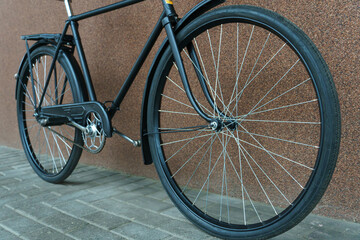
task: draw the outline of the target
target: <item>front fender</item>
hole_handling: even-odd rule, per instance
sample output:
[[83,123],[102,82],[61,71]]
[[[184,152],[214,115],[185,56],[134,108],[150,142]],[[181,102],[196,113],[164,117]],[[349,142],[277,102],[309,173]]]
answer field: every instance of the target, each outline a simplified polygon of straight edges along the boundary
[[[141,135],[142,149],[144,164],[148,165],[153,162],[151,157],[149,144],[148,135],[146,135],[147,131],[147,104],[150,90],[155,72],[159,62],[164,52],[169,45],[167,37],[163,42],[158,51],[153,61],[149,71],[147,79],[143,96],[141,118]],[[208,11],[213,8],[225,2],[227,0],[204,0],[197,5],[186,14],[176,25],[174,29],[175,34],[182,30],[183,28],[197,17]]]

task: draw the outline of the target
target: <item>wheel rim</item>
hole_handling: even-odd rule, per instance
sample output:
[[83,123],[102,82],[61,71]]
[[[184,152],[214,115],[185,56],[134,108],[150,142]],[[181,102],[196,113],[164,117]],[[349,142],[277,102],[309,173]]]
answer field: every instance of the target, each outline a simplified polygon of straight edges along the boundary
[[[20,91],[21,93],[18,100],[19,122],[20,131],[23,144],[31,164],[36,170],[40,171],[42,175],[49,177],[54,177],[58,175],[65,169],[72,154],[74,146],[69,140],[74,141],[77,137],[74,129],[66,125],[61,126],[43,127],[38,123],[34,114],[34,98],[36,98],[37,105],[39,103],[53,58],[46,53],[39,53],[32,58],[32,69],[35,85],[35,94],[34,96],[29,70],[21,81]],[[54,71],[51,77],[49,86],[47,89],[42,106],[47,106],[70,103],[74,102],[73,90],[71,85],[68,80],[65,70],[59,62],[56,62]],[[67,138],[60,136],[51,130],[56,131]]]
[[[198,28],[193,35],[186,37],[191,39],[199,59],[202,73],[215,106],[238,121],[238,125],[235,131],[226,127],[218,132],[203,128],[192,132],[178,133],[163,133],[170,131],[207,124],[195,112],[186,98],[175,64],[170,63],[164,67],[167,76],[162,79],[158,90],[153,113],[155,118],[153,127],[154,139],[157,146],[156,150],[163,172],[177,197],[195,214],[218,226],[251,230],[272,224],[292,210],[300,201],[306,192],[318,167],[321,152],[323,128],[321,102],[316,85],[309,70],[293,47],[278,37],[278,33],[266,26],[259,28],[260,23],[242,19],[241,22],[218,25],[216,21]],[[182,53],[186,70],[189,74],[189,82],[196,98],[203,111],[216,119],[222,119],[201,93],[201,86],[195,81],[196,77],[192,61],[186,49]],[[218,81],[231,78],[223,69],[232,69],[233,80],[232,84],[223,84]],[[225,39],[235,44],[235,51],[223,48]],[[235,64],[221,65],[223,57],[234,60]],[[202,31],[210,26],[214,27],[208,31]]]

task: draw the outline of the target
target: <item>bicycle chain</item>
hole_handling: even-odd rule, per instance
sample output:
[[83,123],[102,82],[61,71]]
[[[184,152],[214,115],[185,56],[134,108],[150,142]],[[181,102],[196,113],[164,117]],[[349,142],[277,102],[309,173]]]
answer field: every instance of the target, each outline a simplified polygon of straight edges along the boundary
[[90,153],[92,153],[91,151],[83,146],[80,146],[82,145],[76,143],[63,135],[52,129],[50,128],[52,127],[47,127],[48,130],[56,134],[61,137],[70,142],[76,146],[81,148],[86,151]]

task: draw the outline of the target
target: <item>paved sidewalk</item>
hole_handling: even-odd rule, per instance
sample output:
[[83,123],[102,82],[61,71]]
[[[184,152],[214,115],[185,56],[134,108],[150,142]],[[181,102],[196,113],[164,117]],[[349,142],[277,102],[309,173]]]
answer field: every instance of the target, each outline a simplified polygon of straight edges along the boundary
[[[215,239],[195,227],[184,218],[173,205],[158,181],[140,177],[129,176],[116,172],[80,164],[65,185],[50,184],[43,181],[32,171],[22,151],[5,147],[0,147],[0,239],[4,240],[19,239],[64,240],[69,239],[156,239]],[[335,239],[348,240],[360,239],[360,224],[334,220],[322,217],[311,215],[293,229],[275,239],[279,240],[284,239]]]

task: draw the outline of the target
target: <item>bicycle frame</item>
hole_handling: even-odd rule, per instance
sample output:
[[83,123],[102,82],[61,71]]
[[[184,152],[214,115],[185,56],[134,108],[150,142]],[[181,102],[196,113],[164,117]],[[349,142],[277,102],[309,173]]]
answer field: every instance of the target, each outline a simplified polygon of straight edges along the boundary
[[[204,0],[195,6],[180,19],[178,19],[174,8],[169,0],[162,0],[164,8],[150,36],[117,95],[109,108],[103,111],[103,117],[108,120],[104,124],[108,126],[107,137],[111,137],[114,130],[111,126],[111,120],[117,111],[139,71],[149,54],[164,27],[169,38],[165,38],[153,60],[146,82],[142,102],[140,134],[144,163],[147,165],[152,163],[149,150],[149,142],[147,132],[147,103],[149,96],[150,88],[152,84],[155,72],[162,56],[166,49],[170,46],[175,57],[177,54],[176,63],[182,72],[181,76],[185,89],[189,89],[187,80],[178,48],[175,39],[175,35],[196,18],[211,9],[225,2],[227,0]],[[78,21],[118,9],[144,1],[145,0],[126,0],[83,13],[76,15],[72,15],[71,5],[69,4],[69,0],[64,0],[68,16],[62,34],[39,34],[22,36],[22,40],[26,40],[27,51],[20,64],[18,72],[15,77],[19,82],[19,75],[26,62],[30,60],[30,53],[39,46],[51,44],[56,48],[56,54],[50,67],[48,77],[45,84],[43,93],[49,84],[51,74],[54,69],[55,61],[58,56],[60,50],[70,43],[72,49],[71,54],[77,49],[84,79],[84,83],[88,96],[87,103],[92,104],[97,108],[101,104],[96,101],[96,96],[78,30]],[[201,69],[195,52],[193,52],[191,44],[188,49],[192,59],[196,65],[195,70],[199,78],[200,84],[204,91],[205,95],[209,96],[209,93],[201,73],[196,69]],[[188,96],[196,111],[208,122],[212,120],[202,112],[192,94],[187,91]],[[27,40],[35,40],[36,42],[29,48]],[[74,36],[66,35],[70,26]],[[212,101],[210,96],[207,100]],[[44,96],[39,100],[43,101]],[[40,111],[39,106],[36,111]]]
[[[209,122],[212,120],[202,112],[189,89],[189,85],[180,54],[177,46],[173,29],[178,20],[172,1],[166,0],[162,0],[164,9],[157,22],[144,47],[117,95],[112,104],[108,112],[109,118],[111,120],[125,97],[129,89],[138,73],[153,47],[163,28],[165,28],[168,38],[169,43],[173,52],[175,61],[178,67],[180,75],[186,91],[191,103],[200,115]],[[85,83],[90,101],[95,101],[97,100],[84,51],[78,29],[78,21],[112,11],[138,3],[145,0],[126,0],[83,13],[76,15],[72,15],[72,9],[69,0],[65,0],[65,4],[68,15],[68,19],[56,47],[56,51],[49,72],[43,92],[46,92],[57,57],[63,43],[64,37],[70,26],[73,34],[75,44],[79,57],[81,67],[83,72]],[[44,97],[44,93],[39,102],[39,107],[41,107]],[[203,87],[207,85],[202,82]],[[200,81],[204,81],[201,77]]]

